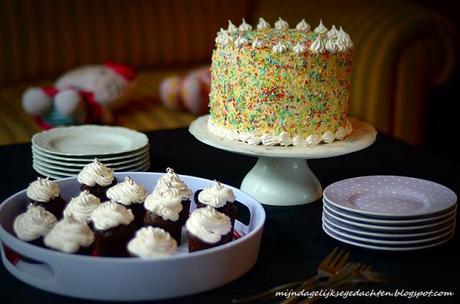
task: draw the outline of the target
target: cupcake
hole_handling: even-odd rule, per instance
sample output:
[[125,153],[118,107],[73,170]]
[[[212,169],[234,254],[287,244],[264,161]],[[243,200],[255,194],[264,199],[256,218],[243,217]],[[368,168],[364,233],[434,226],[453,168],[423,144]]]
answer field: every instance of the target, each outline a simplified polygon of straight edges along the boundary
[[111,202],[106,202],[101,204],[95,209],[91,215],[92,226],[95,233],[95,247],[96,255],[102,256],[121,257],[128,256],[127,247],[127,243],[134,235],[135,229],[135,225],[132,224],[134,218],[132,211],[119,204]]
[[127,248],[130,255],[143,258],[150,259],[164,258],[172,255],[177,249],[177,245],[176,241],[172,238],[170,234],[164,230],[160,228],[155,228],[150,226],[148,227],[144,227],[138,230],[135,236],[128,244]]
[[207,207],[195,209],[190,216],[186,223],[186,227],[188,235],[188,246],[190,252],[211,248],[230,242],[232,239],[232,227],[230,218],[226,215],[209,206],[205,206]]
[[155,187],[154,192],[157,188],[161,189],[167,187],[175,189],[181,197],[181,203],[183,208],[180,214],[180,220],[181,225],[184,225],[189,215],[190,211],[190,200],[192,192],[187,186],[171,168],[166,168],[166,174],[159,178]]
[[118,203],[122,205],[131,210],[134,216],[134,221],[137,226],[142,226],[144,217],[145,211],[143,204],[148,194],[144,186],[135,182],[131,177],[126,177],[124,182],[118,184],[114,186],[107,190],[107,195],[108,199],[112,202]]
[[27,211],[17,216],[14,221],[13,225],[13,229],[17,237],[22,240],[39,246],[43,246],[43,239],[49,232],[54,226],[57,222],[56,217],[52,213],[47,211],[41,206],[28,205]]
[[90,228],[85,221],[80,221],[68,215],[58,222],[44,238],[44,244],[48,247],[61,252],[87,255],[91,255],[93,247],[92,246],[95,238],[94,233]]
[[62,218],[63,211],[65,207],[65,202],[60,195],[60,191],[59,187],[56,182],[51,181],[47,178],[42,178],[38,177],[36,181],[32,182],[27,189],[26,193],[30,204],[37,206],[42,206],[46,210],[50,212],[58,219]]
[[165,230],[176,240],[177,244],[181,244],[181,236],[182,226],[180,220],[180,215],[183,208],[182,201],[182,197],[177,190],[167,185],[165,187],[157,186],[156,190],[146,198],[144,205],[146,210],[144,220],[144,224],[147,226],[151,226],[161,228]]
[[237,208],[235,204],[235,196],[232,190],[226,187],[219,182],[214,180],[214,181],[209,187],[197,192],[195,195],[195,201],[198,208],[209,206],[214,208],[218,211],[227,215],[231,219],[232,228],[234,227],[234,223],[237,215]]
[[82,191],[87,190],[92,194],[99,198],[102,202],[107,200],[106,191],[117,183],[117,181],[111,169],[99,162],[99,161],[96,157],[93,162],[86,165],[79,174],[77,179],[81,186],[80,188]]
[[72,198],[65,208],[63,213],[65,217],[72,217],[77,220],[82,221],[88,223],[90,222],[92,212],[102,203],[99,198],[91,194],[88,190],[84,190],[84,191],[80,193],[77,197]]

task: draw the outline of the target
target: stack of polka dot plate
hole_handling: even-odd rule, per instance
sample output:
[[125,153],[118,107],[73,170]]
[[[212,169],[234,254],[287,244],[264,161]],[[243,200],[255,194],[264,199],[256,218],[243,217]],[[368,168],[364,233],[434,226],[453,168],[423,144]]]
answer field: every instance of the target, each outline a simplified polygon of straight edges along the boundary
[[416,178],[397,176],[363,176],[344,180],[331,184],[323,192],[323,230],[330,236],[342,242],[361,247],[372,249],[390,251],[399,251],[423,249],[436,246],[446,242],[453,237],[455,229],[457,196],[453,191],[444,186],[434,182]]

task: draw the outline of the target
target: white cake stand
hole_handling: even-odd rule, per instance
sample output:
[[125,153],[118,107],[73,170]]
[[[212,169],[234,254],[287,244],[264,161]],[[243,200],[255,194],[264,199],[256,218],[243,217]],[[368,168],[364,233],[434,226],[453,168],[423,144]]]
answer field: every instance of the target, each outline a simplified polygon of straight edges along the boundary
[[254,167],[247,173],[241,185],[241,190],[249,194],[264,204],[280,206],[290,206],[306,204],[318,200],[322,195],[322,188],[318,180],[307,164],[307,159],[324,158],[342,155],[361,150],[369,146],[375,141],[377,132],[372,126],[366,123],[350,118],[354,131],[344,140],[326,144],[322,144],[312,147],[305,147],[291,146],[287,147],[273,146],[251,145],[226,139],[215,135],[208,130],[207,123],[209,115],[198,117],[189,127],[189,132],[200,141],[216,148],[244,155],[257,156],[258,160]]

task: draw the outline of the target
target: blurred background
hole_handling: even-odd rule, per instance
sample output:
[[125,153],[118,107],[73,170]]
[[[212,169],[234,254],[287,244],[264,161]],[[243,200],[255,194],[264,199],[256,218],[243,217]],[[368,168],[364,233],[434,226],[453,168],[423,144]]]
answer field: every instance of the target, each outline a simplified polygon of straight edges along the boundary
[[[189,0],[152,1],[146,0],[70,0],[66,1],[48,0],[0,0],[0,145],[26,142],[40,129],[31,117],[22,110],[21,96],[28,87],[50,85],[61,74],[75,67],[112,60],[130,65],[138,71],[138,77],[124,104],[113,110],[115,124],[143,131],[169,128],[186,127],[199,113],[199,107],[177,109],[177,105],[161,102],[159,85],[170,76],[183,77],[192,70],[209,64],[216,34],[221,27],[226,28],[228,18],[238,25],[244,17],[248,23],[256,24],[259,17],[263,17],[272,24],[280,16],[293,26],[303,18],[314,28],[321,18],[326,26],[340,25],[350,34],[355,46],[352,80],[350,115],[369,122],[382,132],[408,143],[418,149],[425,149],[456,161],[455,142],[459,136],[458,116],[459,110],[459,71],[457,58],[459,21],[455,13],[455,2],[429,0],[385,1],[353,0],[349,1],[253,0],[223,0],[219,1]],[[195,102],[207,102],[198,98]]]

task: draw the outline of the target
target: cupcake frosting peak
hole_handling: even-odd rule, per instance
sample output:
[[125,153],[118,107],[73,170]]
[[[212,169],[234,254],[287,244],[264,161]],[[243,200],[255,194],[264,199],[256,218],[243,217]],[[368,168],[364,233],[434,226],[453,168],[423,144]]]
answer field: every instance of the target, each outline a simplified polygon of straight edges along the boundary
[[70,253],[74,253],[78,251],[82,247],[86,247],[90,246],[93,242],[95,238],[94,233],[84,221],[80,221],[72,217],[65,217],[60,221],[59,221],[47,235],[44,240],[45,245],[49,247],[63,252]]
[[46,236],[56,223],[57,221],[56,217],[51,213],[47,211],[41,206],[29,206],[27,211],[17,216],[13,224],[13,229],[18,238],[25,241],[32,241],[42,236]]
[[110,185],[113,181],[114,177],[113,171],[109,168],[103,164],[96,158],[95,158],[93,162],[86,165],[79,174],[77,179],[79,183],[84,184],[88,186],[95,186],[97,185],[102,186],[106,186]]
[[134,216],[131,210],[126,209],[125,207],[117,203],[111,202],[104,202],[95,209],[91,215],[91,219],[96,229],[101,230],[105,230],[116,227],[120,225],[128,225],[134,220]]
[[38,202],[48,202],[54,198],[59,196],[60,192],[59,186],[54,182],[49,180],[49,178],[44,178],[38,177],[35,181],[31,183],[27,189],[27,196],[31,199]]
[[186,200],[190,198],[192,194],[192,192],[187,186],[180,178],[175,172],[173,169],[168,167],[166,170],[166,174],[165,174],[158,179],[156,187],[160,187],[162,188],[166,187],[173,188],[177,189],[182,197],[182,200]]
[[230,218],[226,215],[209,206],[208,207],[195,209],[190,216],[186,223],[187,230],[195,236],[208,243],[216,243],[221,240],[222,236],[230,232],[232,227]]
[[148,195],[145,201],[144,207],[155,214],[160,216],[166,220],[176,221],[179,219],[179,215],[183,208],[182,201],[182,197],[180,194],[180,190],[173,188],[170,184],[166,183],[163,185],[157,185],[152,194]]
[[143,202],[147,196],[147,191],[143,185],[137,183],[130,177],[126,177],[124,182],[118,184],[112,187],[107,190],[107,196],[112,202],[116,202],[128,206],[134,204],[139,204]]
[[142,258],[163,258],[171,255],[175,252],[177,248],[177,244],[175,240],[171,236],[168,232],[160,228],[148,226],[140,229],[137,231],[135,237],[128,243],[127,247],[129,252],[133,255],[138,256]]
[[198,200],[202,203],[210,206],[215,208],[219,208],[224,206],[228,202],[234,202],[236,198],[235,197],[234,192],[230,189],[226,187],[219,182],[215,180],[210,187],[204,189],[200,192],[198,196]]
[[92,194],[88,190],[84,190],[76,197],[72,198],[68,205],[66,207],[63,213],[66,218],[71,216],[78,220],[82,221],[89,222],[92,212],[101,204],[100,199]]

